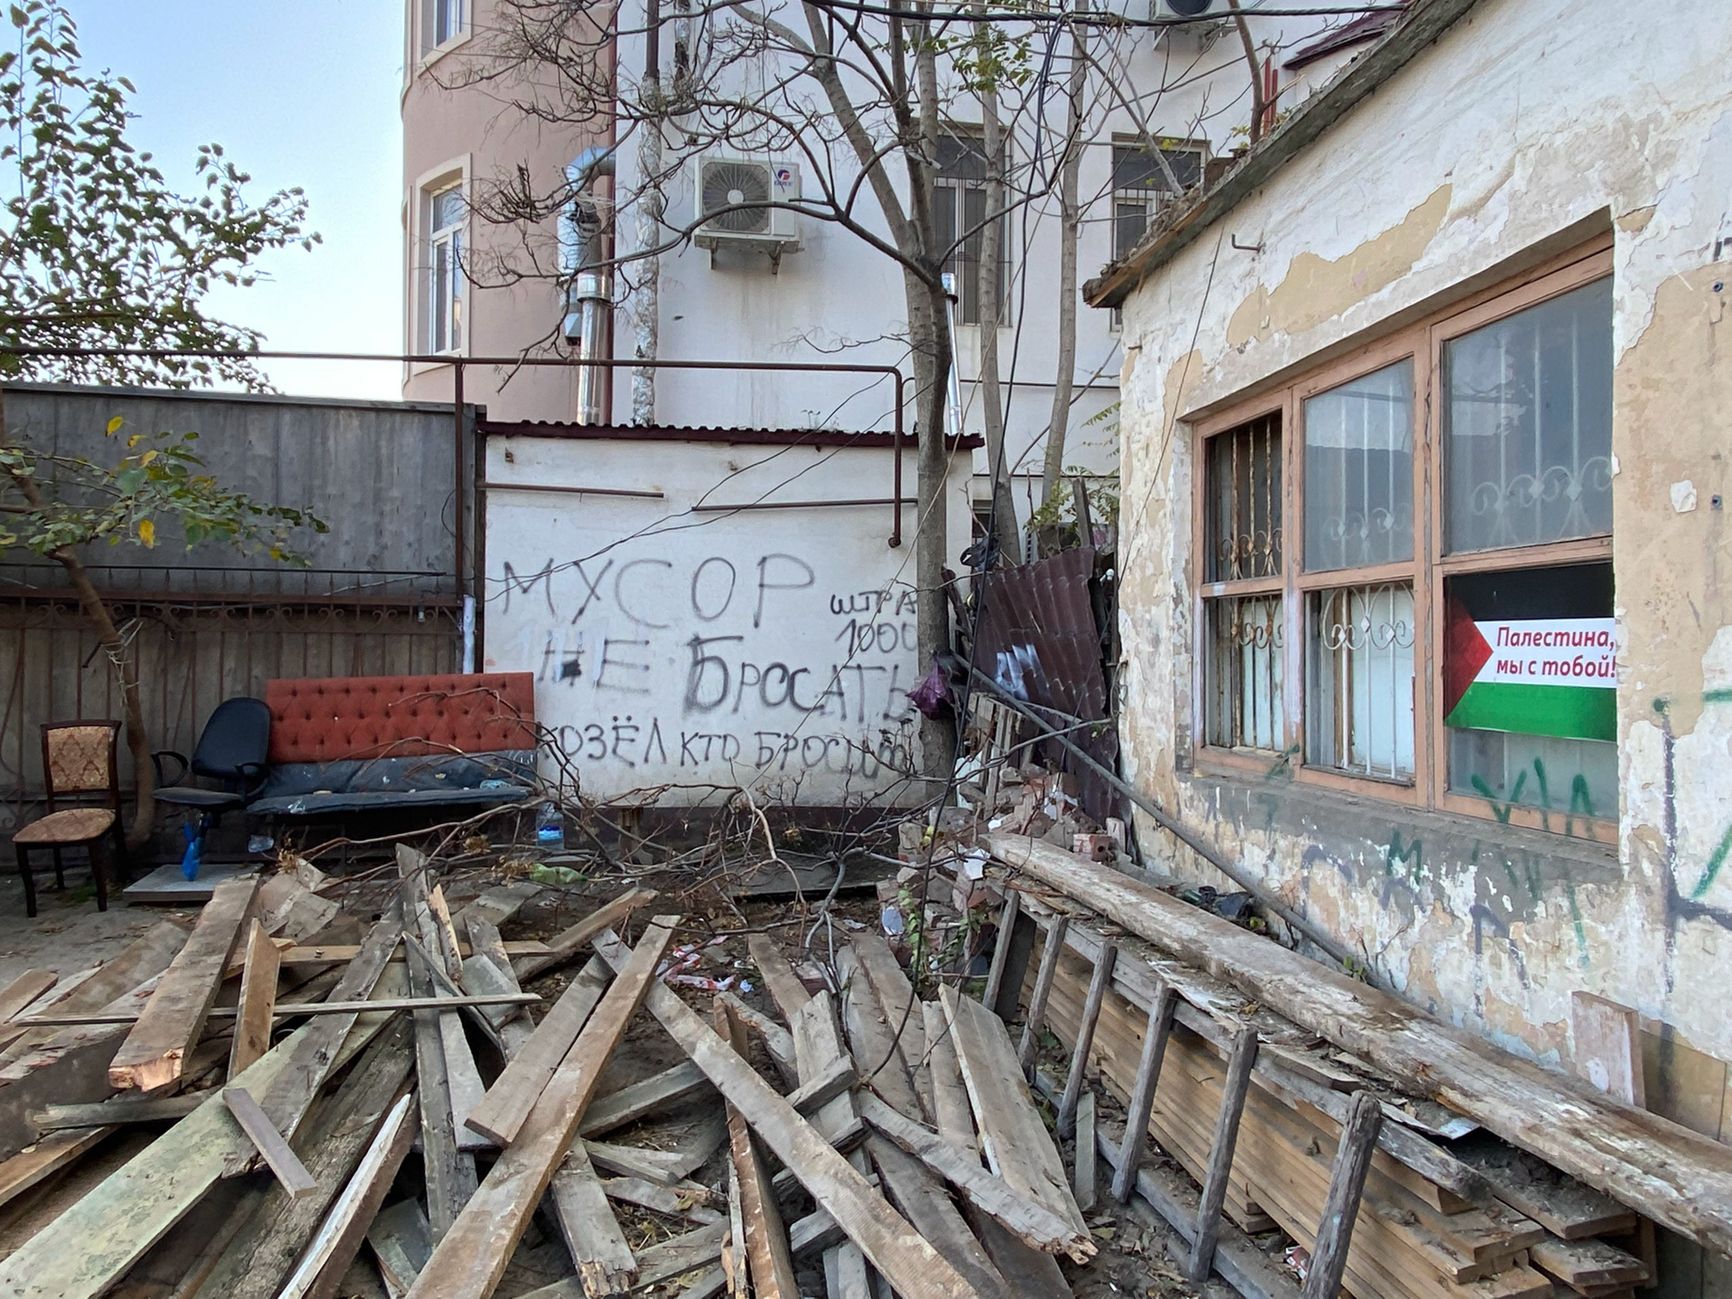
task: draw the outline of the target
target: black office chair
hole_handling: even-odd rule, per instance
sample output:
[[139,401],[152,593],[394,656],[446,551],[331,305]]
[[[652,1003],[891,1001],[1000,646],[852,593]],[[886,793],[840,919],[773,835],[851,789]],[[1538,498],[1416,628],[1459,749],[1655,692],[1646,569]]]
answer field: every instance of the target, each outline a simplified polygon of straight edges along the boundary
[[[190,880],[197,877],[206,833],[223,812],[241,808],[256,798],[266,779],[271,713],[263,700],[240,696],[224,701],[211,713],[190,759],[175,751],[159,751],[151,756],[158,784],[155,796],[159,803],[185,809],[183,833],[188,843],[182,861],[183,874]],[[170,779],[165,772],[164,758],[180,763],[180,770]]]

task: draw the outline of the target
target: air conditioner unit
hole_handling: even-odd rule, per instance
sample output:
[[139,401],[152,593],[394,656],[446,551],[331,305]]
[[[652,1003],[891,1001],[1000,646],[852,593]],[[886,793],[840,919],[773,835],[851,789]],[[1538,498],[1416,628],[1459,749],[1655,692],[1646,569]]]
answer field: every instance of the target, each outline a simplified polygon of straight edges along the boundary
[[1176,30],[1189,31],[1198,36],[1214,34],[1231,12],[1226,0],[1150,0],[1150,17],[1156,21],[1189,20],[1173,23]]
[[782,252],[798,250],[798,214],[787,208],[767,205],[797,201],[801,196],[800,172],[796,164],[752,159],[711,156],[698,159],[695,189],[696,209],[693,236],[698,245],[714,251],[725,246],[757,247],[770,253],[775,264]]

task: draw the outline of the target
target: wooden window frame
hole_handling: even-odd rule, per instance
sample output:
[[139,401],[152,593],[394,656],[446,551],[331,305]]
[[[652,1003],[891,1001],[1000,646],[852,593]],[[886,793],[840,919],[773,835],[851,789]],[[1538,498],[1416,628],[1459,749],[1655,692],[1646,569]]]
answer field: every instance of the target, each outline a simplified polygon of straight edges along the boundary
[[[1443,593],[1448,578],[1465,573],[1611,562],[1611,533],[1540,545],[1444,554],[1442,404],[1437,399],[1445,345],[1455,338],[1613,274],[1609,234],[1543,262],[1274,386],[1267,387],[1191,422],[1194,480],[1191,528],[1193,770],[1228,777],[1266,778],[1283,769],[1297,785],[1363,796],[1391,805],[1450,813],[1607,843],[1616,842],[1617,816],[1589,817],[1534,807],[1488,807],[1485,799],[1448,789],[1448,730],[1442,719]],[[1304,570],[1304,406],[1308,399],[1407,358],[1413,367],[1413,560],[1311,572]],[[1414,773],[1411,781],[1398,781],[1310,764],[1307,748],[1309,604],[1317,591],[1382,583],[1412,582],[1414,616]],[[1267,755],[1208,744],[1209,602],[1222,596],[1279,593],[1284,638],[1282,752]],[[1279,578],[1205,581],[1209,497],[1208,446],[1211,439],[1271,413],[1278,415],[1282,432],[1283,548]]]

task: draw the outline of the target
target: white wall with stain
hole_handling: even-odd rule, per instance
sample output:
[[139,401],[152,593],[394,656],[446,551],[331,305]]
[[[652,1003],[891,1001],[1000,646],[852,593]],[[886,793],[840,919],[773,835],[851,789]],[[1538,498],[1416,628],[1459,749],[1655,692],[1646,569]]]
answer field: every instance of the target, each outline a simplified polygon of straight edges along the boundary
[[[1732,1033],[1720,994],[1732,925],[1732,615],[1732,532],[1728,529],[1732,214],[1732,7],[1672,1],[1645,7],[1482,0],[1454,28],[1142,283],[1125,305],[1123,395],[1123,731],[1128,766],[1137,783],[1360,952],[1378,979],[1438,1013],[1539,1059],[1567,1060],[1571,992],[1584,988],[1636,1007],[1670,1059],[1707,1058],[1721,1089],[1697,1126],[1718,1133]],[[1613,546],[1620,637],[1618,842],[1615,848],[1367,799],[1202,776],[1192,772],[1191,416],[1286,377],[1606,230],[1614,233]],[[1165,852],[1172,842],[1147,825],[1142,840]],[[1675,485],[1688,483],[1696,508],[1682,509]]]
[[[837,807],[879,794],[908,795],[904,774],[917,764],[918,720],[906,695],[924,670],[915,649],[915,505],[903,505],[903,545],[891,548],[893,450],[880,447],[727,444],[658,438],[496,437],[488,439],[484,627],[485,669],[535,673],[537,714],[591,798],[685,803],[713,798],[716,786],[747,786],[758,797]],[[967,451],[952,457],[949,562],[968,544]],[[914,495],[913,446],[904,455],[904,496]]]

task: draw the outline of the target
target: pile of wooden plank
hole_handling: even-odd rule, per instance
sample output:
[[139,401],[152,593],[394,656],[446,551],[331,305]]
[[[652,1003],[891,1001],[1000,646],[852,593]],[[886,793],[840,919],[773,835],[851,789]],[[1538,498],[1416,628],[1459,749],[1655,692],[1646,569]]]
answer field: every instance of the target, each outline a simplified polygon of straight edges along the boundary
[[[761,936],[751,946],[777,1014],[701,990],[691,1006],[666,981],[678,916],[651,917],[630,946],[617,933],[655,894],[634,888],[547,941],[505,941],[499,929],[535,888],[513,883],[453,909],[432,863],[401,849],[395,886],[361,921],[320,896],[317,873],[223,882],[190,928],[167,923],[77,980],[35,975],[1,991],[3,1158],[0,1171],[0,1295],[318,1297],[357,1293],[437,1299],[524,1293],[525,1259],[556,1259],[535,1299],[655,1292],[796,1299],[795,1259],[821,1260],[831,1299],[865,1299],[879,1285],[914,1299],[1069,1294],[1056,1260],[1089,1261],[1097,1248],[999,1020],[972,1000],[918,1000],[884,940],[863,933],[820,984],[804,983]],[[691,1117],[677,1141],[637,1144],[631,1132],[674,1110]],[[576,971],[544,1000],[524,987],[568,962]]]
[[[1311,1252],[1336,1223],[1342,1154],[1355,1144],[1343,1131],[1364,1108],[1382,1116],[1360,1141],[1365,1153],[1339,1273],[1340,1289],[1361,1299],[1547,1299],[1554,1295],[1620,1299],[1653,1280],[1651,1243],[1635,1211],[1483,1129],[1400,1092],[1378,1071],[1199,968],[1183,964],[1097,915],[1088,896],[1075,897],[1024,881],[1005,891],[1004,943],[1016,918],[1039,934],[1008,994],[1026,1008],[1025,1038],[1053,1034],[1071,1060],[1062,1091],[1067,1097],[1095,1082],[1146,1123],[1145,1147],[1169,1156],[1205,1193],[1199,1198],[1154,1179],[1148,1189],[1179,1227],[1192,1228],[1217,1211],[1237,1249],[1214,1259],[1246,1295],[1296,1292],[1256,1268],[1257,1246],[1244,1237],[1276,1227]],[[1136,1146],[1104,1119],[1095,1140],[1116,1170],[1115,1189],[1125,1192],[1151,1178]]]
[[330,882],[311,868],[222,881],[190,928],[165,921],[111,959],[67,980],[32,971],[0,993],[0,1246],[0,1294],[51,1296],[97,1295],[120,1286],[150,1294],[328,1295],[333,1294],[418,1139],[429,1213],[445,1212],[475,1166],[453,1118],[485,1093],[472,1039],[497,1046],[527,1035],[537,997],[518,988],[517,975],[561,963],[654,894],[637,890],[547,942],[505,942],[498,928],[540,889],[524,882],[489,889],[453,916],[418,854],[404,855],[401,895],[368,927],[317,891]]

